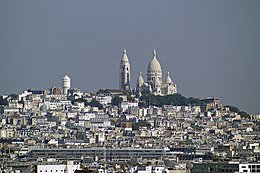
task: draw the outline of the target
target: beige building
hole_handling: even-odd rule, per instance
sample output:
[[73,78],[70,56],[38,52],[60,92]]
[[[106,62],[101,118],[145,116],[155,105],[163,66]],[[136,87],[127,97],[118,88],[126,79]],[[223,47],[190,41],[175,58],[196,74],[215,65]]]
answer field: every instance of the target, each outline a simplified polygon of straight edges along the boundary
[[16,129],[14,128],[6,127],[1,129],[0,130],[0,138],[16,138],[17,134]]

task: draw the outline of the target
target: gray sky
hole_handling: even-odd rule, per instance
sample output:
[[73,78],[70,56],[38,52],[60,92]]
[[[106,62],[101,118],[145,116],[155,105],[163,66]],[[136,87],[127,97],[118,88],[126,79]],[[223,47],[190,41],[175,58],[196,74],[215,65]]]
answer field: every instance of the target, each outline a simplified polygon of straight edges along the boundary
[[173,80],[177,83],[179,93],[188,96],[200,97],[217,96],[226,104],[237,106],[242,110],[252,113],[260,113],[260,68],[260,0],[254,0],[170,0],[133,0],[129,1],[123,0],[36,0],[0,0],[0,71],[1,75],[0,88],[0,94],[19,93],[31,87],[39,88],[55,86],[61,86],[61,79],[66,73],[72,78],[72,86],[87,91],[96,91],[101,88],[118,88],[119,63],[122,56],[123,48],[127,49],[132,71],[131,80],[132,88],[135,84],[141,69],[145,77],[148,64],[152,57],[152,51],[156,47],[158,58],[162,66],[164,75],[169,71]]

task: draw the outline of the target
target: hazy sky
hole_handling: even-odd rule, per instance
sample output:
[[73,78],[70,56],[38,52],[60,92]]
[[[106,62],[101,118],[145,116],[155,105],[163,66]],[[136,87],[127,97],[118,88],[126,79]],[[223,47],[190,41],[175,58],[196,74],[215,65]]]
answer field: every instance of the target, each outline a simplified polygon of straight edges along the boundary
[[61,79],[66,73],[72,78],[72,86],[87,91],[96,91],[101,88],[118,88],[119,64],[125,47],[131,64],[131,87],[135,86],[139,71],[143,72],[145,79],[148,64],[152,57],[152,52],[155,47],[157,51],[157,57],[163,68],[164,79],[168,70],[173,80],[177,83],[179,93],[185,96],[203,97],[212,96],[218,96],[225,105],[230,104],[250,113],[260,113],[260,68],[260,0],[142,0],[33,0],[0,0],[0,71],[1,75],[0,88],[0,94],[20,93],[30,87],[41,88],[56,86],[61,86]]

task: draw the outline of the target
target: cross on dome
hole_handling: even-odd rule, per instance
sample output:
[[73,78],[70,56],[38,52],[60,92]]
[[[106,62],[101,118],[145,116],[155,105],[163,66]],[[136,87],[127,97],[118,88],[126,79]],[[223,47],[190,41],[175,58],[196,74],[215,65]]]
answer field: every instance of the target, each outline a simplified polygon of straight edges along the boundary
[[156,50],[154,48],[153,53],[153,58],[157,59],[156,58]]

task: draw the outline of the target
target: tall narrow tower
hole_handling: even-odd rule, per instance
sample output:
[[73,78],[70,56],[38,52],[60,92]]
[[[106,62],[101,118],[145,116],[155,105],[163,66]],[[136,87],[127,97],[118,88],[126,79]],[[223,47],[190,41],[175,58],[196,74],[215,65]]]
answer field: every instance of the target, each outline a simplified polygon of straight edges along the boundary
[[71,86],[71,82],[70,78],[66,75],[67,76],[64,76],[62,80],[63,94],[66,95],[67,95],[68,90]]
[[119,89],[122,90],[130,90],[130,64],[127,56],[126,49],[124,49],[123,54],[123,56],[120,63],[119,85]]

